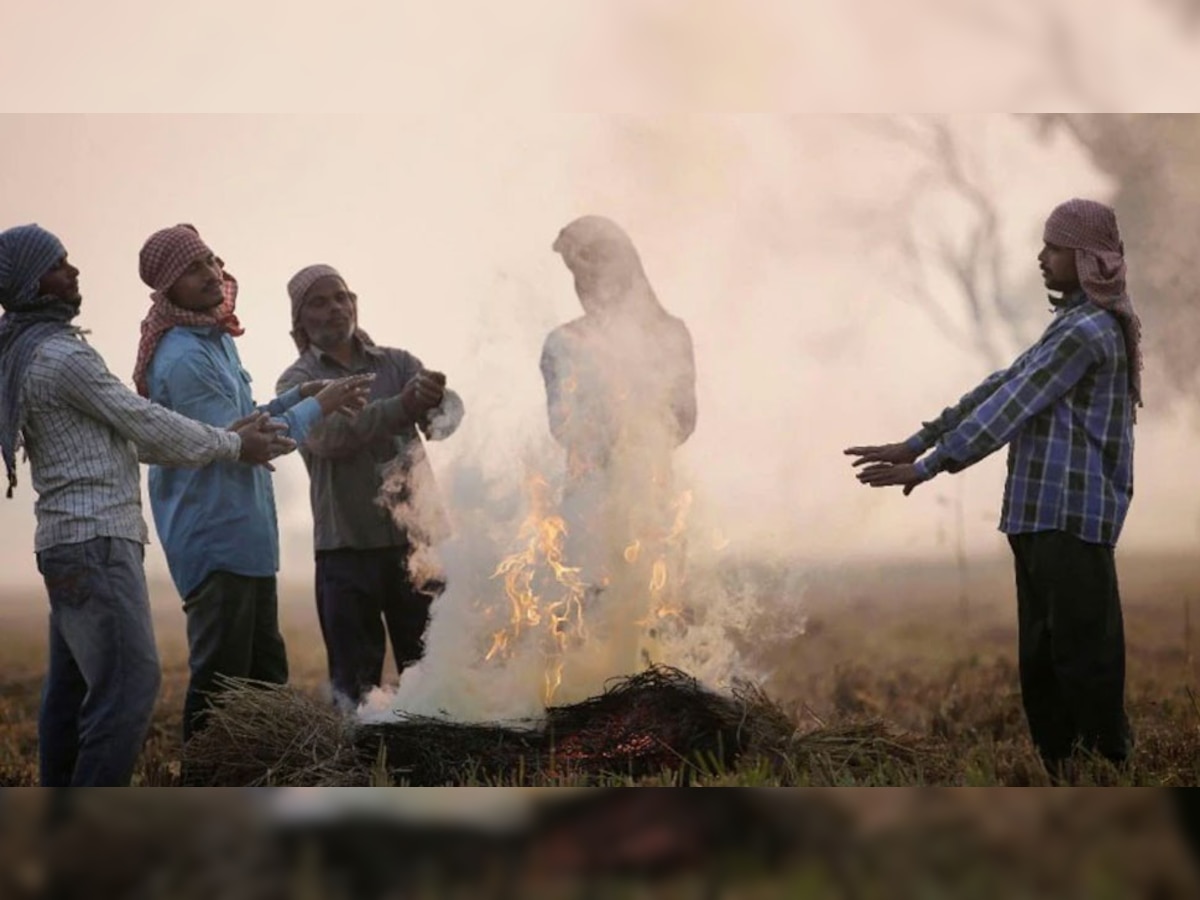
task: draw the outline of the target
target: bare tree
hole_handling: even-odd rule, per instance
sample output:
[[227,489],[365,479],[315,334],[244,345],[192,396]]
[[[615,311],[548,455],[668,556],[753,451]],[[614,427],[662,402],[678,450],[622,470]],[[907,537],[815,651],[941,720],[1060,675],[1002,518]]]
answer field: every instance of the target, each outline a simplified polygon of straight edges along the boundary
[[[1013,90],[1008,108],[1045,108],[1047,103],[1083,112],[1023,115],[1043,139],[1070,138],[1086,153],[1097,170],[1109,176],[1115,185],[1111,195],[1103,198],[1116,208],[1125,238],[1130,267],[1130,286],[1145,328],[1149,380],[1156,387],[1168,388],[1171,398],[1190,397],[1200,384],[1200,356],[1193,351],[1200,338],[1200,292],[1192,273],[1196,236],[1200,231],[1200,118],[1192,115],[1145,115],[1109,112],[1122,107],[1120,87],[1104,60],[1106,48],[1121,38],[1105,27],[1105,5],[1095,0],[1050,0],[1036,4],[1015,4],[1001,0],[927,0],[980,40],[998,41],[1023,53],[1027,63]],[[1200,0],[1143,0],[1140,15],[1162,17],[1183,26],[1183,40],[1192,40],[1200,20]]]
[[[892,248],[899,258],[896,271],[906,284],[905,297],[918,305],[951,343],[969,349],[993,371],[1006,365],[1018,349],[1030,343],[1034,306],[1027,302],[1028,286],[1012,275],[1003,231],[998,189],[990,182],[983,159],[944,116],[897,117],[866,118],[864,125],[871,133],[913,156],[917,169],[895,201],[883,210],[865,211],[857,220],[873,241]],[[965,623],[969,621],[968,562],[965,546],[965,478],[958,477],[947,495],[938,495],[938,503],[949,512],[958,575],[960,613]]]
[[[1200,290],[1192,273],[1200,224],[1200,117],[1189,115],[1151,115],[1108,112],[1121,107],[1119,87],[1103,60],[1106,47],[1119,38],[1106,31],[1104,11],[1096,3],[1079,0],[1050,0],[1037,4],[1015,4],[999,0],[931,0],[974,35],[1023,49],[1030,63],[1024,79],[1016,85],[1008,108],[1045,107],[1046,102],[1079,109],[1083,112],[1024,115],[1045,140],[1068,137],[1086,153],[1095,167],[1113,180],[1114,188],[1107,200],[1118,211],[1130,264],[1130,287],[1144,324],[1148,366],[1147,381],[1167,389],[1171,398],[1190,398],[1200,383],[1200,356],[1193,351],[1200,339]],[[1142,16],[1163,16],[1183,26],[1184,40],[1193,39],[1200,20],[1200,0],[1143,0]]]
[[[897,274],[906,286],[906,293],[954,345],[968,348],[995,369],[1034,337],[1037,307],[1028,301],[1035,283],[1012,273],[1001,227],[1000,190],[991,183],[978,154],[945,117],[884,117],[868,119],[863,127],[915,158],[918,171],[888,208],[861,214],[856,221],[874,243],[888,246],[898,258]],[[1084,151],[1097,170],[1112,179],[1114,187],[1103,199],[1117,209],[1130,266],[1129,286],[1144,326],[1150,384],[1170,391],[1169,398],[1190,398],[1200,382],[1200,284],[1193,272],[1200,229],[1200,115],[1062,113],[1058,114],[1018,114],[1043,141],[1067,137]],[[940,227],[930,212],[952,210],[954,223]]]
[[969,349],[995,370],[1031,339],[1030,305],[1025,302],[1023,284],[1011,274],[1001,223],[997,189],[990,181],[981,158],[944,116],[888,117],[865,119],[863,128],[911,155],[918,168],[895,201],[883,210],[864,210],[857,221],[874,243],[891,248],[899,258],[896,272],[906,285],[905,297],[916,303],[950,342]]

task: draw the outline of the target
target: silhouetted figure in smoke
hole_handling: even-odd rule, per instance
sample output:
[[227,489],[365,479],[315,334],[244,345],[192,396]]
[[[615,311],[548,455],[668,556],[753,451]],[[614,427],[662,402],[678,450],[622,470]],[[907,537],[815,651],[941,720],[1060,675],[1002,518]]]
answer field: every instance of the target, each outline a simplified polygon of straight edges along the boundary
[[546,339],[541,359],[551,432],[568,453],[563,509],[568,528],[568,561],[583,568],[583,576],[596,592],[628,565],[646,567],[664,559],[669,572],[666,591],[676,588],[681,574],[682,534],[671,535],[679,498],[673,485],[671,453],[692,434],[696,423],[695,371],[692,339],[684,322],[665,311],[648,282],[634,244],[618,225],[599,216],[585,216],[564,227],[553,246],[572,274],[584,315],[553,330]]

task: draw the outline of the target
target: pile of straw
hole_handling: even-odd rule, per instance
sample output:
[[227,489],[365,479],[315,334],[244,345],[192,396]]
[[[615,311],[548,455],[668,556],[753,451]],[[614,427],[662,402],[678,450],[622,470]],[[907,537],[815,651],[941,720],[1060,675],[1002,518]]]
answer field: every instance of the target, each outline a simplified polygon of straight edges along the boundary
[[236,786],[356,786],[369,784],[370,771],[355,741],[355,724],[332,706],[305,695],[289,687],[246,680],[222,679],[222,691],[206,719],[206,728],[194,735],[185,747],[183,777],[186,784]]
[[743,761],[762,765],[781,782],[840,783],[894,766],[920,770],[920,748],[876,722],[800,733],[793,720],[758,688],[739,684],[730,695],[717,695],[680,670],[659,666],[614,682],[600,695],[575,704],[548,708],[544,720],[469,724],[400,714],[395,722],[362,724],[342,716],[328,705],[286,687],[231,681],[210,713],[209,726],[195,736],[186,749],[185,779],[190,784],[309,786],[395,784],[409,785],[603,783],[610,780],[666,776],[677,784],[732,771]]

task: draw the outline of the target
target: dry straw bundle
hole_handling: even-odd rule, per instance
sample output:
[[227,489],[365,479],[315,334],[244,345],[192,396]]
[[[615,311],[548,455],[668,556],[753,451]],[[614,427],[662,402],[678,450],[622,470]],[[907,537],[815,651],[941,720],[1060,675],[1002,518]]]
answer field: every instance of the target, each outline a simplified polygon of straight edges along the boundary
[[228,682],[205,728],[186,747],[185,780],[190,784],[316,786],[400,783],[413,785],[606,783],[655,777],[682,784],[752,766],[776,783],[837,783],[903,768],[919,772],[923,747],[877,722],[800,731],[791,717],[754,685],[737,685],[729,696],[715,693],[677,669],[659,666],[612,682],[602,694],[579,703],[549,708],[543,721],[464,723],[398,714],[396,722],[358,724],[327,705],[290,688],[245,681]]

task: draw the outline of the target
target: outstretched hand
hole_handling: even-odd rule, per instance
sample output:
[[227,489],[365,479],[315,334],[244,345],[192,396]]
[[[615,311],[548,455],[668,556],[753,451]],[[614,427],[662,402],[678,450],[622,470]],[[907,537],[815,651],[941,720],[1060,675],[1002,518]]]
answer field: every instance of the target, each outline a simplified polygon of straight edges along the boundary
[[860,482],[871,487],[903,486],[903,495],[908,495],[921,483],[925,480],[915,466],[910,463],[893,464],[887,463],[875,463],[868,466],[858,473],[857,478]]
[[374,373],[365,373],[337,379],[306,383],[305,387],[312,385],[319,386],[313,395],[321,406],[322,414],[327,416],[337,412],[350,416],[356,415],[367,405],[372,383],[376,377]]
[[845,455],[859,457],[851,464],[855,467],[870,463],[876,463],[894,465],[901,465],[914,463],[920,454],[912,450],[903,442],[884,445],[868,445],[851,447],[844,450]]

